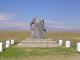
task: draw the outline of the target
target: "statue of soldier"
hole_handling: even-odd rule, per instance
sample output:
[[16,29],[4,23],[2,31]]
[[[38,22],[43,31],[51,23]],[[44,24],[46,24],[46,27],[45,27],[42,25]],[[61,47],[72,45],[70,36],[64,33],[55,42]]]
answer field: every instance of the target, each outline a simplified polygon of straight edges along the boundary
[[40,39],[45,39],[46,37],[46,31],[44,23],[44,20],[41,19],[37,17],[35,17],[32,21],[30,25],[31,27],[31,32],[32,30],[31,34],[31,38]]

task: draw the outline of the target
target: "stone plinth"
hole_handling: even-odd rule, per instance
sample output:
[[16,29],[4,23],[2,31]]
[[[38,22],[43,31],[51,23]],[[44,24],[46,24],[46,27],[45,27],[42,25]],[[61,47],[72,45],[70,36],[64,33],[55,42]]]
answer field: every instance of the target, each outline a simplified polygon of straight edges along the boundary
[[18,45],[18,47],[43,47],[41,48],[46,47],[46,48],[49,47],[47,48],[52,47],[58,47],[59,46],[56,41],[52,41],[49,39],[28,39],[30,40],[25,40],[20,42]]

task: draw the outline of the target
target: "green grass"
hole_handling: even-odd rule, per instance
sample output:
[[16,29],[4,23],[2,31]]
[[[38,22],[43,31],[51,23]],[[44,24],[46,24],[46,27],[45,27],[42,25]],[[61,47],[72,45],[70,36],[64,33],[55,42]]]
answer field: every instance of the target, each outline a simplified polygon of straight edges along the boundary
[[[15,41],[19,41],[24,40],[24,39],[29,37],[30,35],[30,31],[16,31],[12,30],[14,31],[10,30],[0,30],[0,41],[7,40],[8,39],[12,39],[10,38],[17,40]],[[76,38],[80,38],[80,32],[47,32],[46,36],[47,34],[47,38],[50,38],[54,40],[60,40],[58,39],[69,40],[75,40],[76,41],[80,39],[74,39]]]
[[15,58],[24,57],[35,56],[42,55],[40,56],[45,55],[67,55],[65,56],[71,55],[76,53],[75,49],[76,51],[76,46],[74,45],[70,48],[61,47],[53,48],[21,48],[14,46],[9,48],[2,52],[0,52],[0,58]]

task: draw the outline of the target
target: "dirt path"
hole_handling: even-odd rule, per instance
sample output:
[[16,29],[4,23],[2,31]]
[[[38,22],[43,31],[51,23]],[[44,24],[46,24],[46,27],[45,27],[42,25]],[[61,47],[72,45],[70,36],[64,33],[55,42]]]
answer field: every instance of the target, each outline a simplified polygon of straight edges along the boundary
[[65,55],[61,56],[63,55],[59,56],[61,55],[49,55],[37,56],[24,57],[23,57],[17,58],[18,59],[14,58],[4,59],[6,58],[2,59],[0,59],[1,60],[80,60],[80,54],[76,54],[76,55],[67,56]]
[[27,60],[80,60],[80,55],[78,54],[79,55],[67,56],[53,56],[53,55],[41,56],[31,57],[24,59]]

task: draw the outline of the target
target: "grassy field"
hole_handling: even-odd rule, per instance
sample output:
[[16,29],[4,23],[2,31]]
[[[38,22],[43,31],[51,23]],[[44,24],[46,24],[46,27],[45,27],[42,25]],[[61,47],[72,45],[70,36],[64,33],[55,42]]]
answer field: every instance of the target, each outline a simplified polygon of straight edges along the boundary
[[[17,47],[17,44],[16,44],[2,52],[0,52],[0,60],[79,60],[80,59],[79,55],[80,57],[80,54],[76,52],[76,42],[80,40],[79,37],[80,39],[80,32],[48,32],[47,34],[47,38],[50,38],[57,41],[60,39],[63,39],[64,41],[67,40],[71,40],[72,46],[71,48],[66,48],[63,46],[64,47],[50,48],[21,48]],[[4,30],[0,31],[0,41],[4,41],[8,39],[14,38],[16,42],[18,42],[25,39],[26,38],[28,38],[30,34],[30,31],[4,31],[6,30],[2,31]]]
[[[13,46],[7,49],[5,51],[0,53],[0,60],[14,60],[15,59],[15,60],[28,60],[31,59],[31,60],[43,60],[44,59],[44,60],[50,60],[50,58],[52,58],[51,60],[57,59],[56,58],[58,59],[57,57],[59,56],[59,57],[65,57],[66,60],[66,57],[68,57],[71,56],[72,57],[74,56],[74,57],[79,54],[76,52],[76,45],[73,45],[71,48],[65,48],[64,46],[63,47],[57,47],[57,48],[20,48],[16,46],[16,44]],[[48,57],[48,59],[46,59]],[[52,57],[52,56],[54,56]],[[38,57],[40,57],[38,58]],[[44,57],[46,57],[44,58]],[[35,57],[36,57],[36,58]],[[43,58],[42,58],[43,57]],[[55,58],[54,58],[55,57]]]
[[[4,30],[0,30],[0,38],[1,42],[3,40],[14,38],[16,40],[22,40],[29,37],[30,35],[30,31],[16,31]],[[67,39],[74,40],[80,40],[80,32],[47,32],[46,36],[47,34],[47,38],[50,38],[54,40],[60,40],[58,39],[69,40]]]

